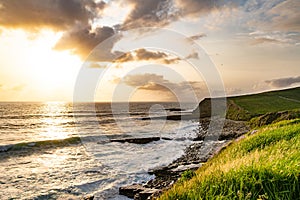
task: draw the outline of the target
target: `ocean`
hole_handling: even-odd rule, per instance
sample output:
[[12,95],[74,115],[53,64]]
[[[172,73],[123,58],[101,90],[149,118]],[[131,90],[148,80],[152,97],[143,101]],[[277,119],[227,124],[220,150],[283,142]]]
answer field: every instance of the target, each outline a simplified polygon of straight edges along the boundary
[[[118,195],[118,187],[135,183],[144,183],[154,177],[147,173],[149,169],[169,164],[184,153],[184,149],[191,144],[199,128],[199,123],[193,120],[175,121],[155,117],[192,112],[196,105],[187,103],[183,104],[159,102],[153,103],[75,103],[77,104],[59,102],[39,103],[2,102],[0,106],[0,158],[1,162],[0,181],[0,199],[79,199],[88,195],[94,195],[96,199],[127,199],[126,197]],[[138,138],[143,137],[160,137],[160,140],[144,144],[111,142],[112,139]]]

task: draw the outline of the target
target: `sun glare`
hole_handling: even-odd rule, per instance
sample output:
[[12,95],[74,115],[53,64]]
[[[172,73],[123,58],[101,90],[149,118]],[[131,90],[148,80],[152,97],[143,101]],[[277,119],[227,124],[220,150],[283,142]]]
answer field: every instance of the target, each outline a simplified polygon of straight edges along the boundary
[[65,85],[70,85],[70,83],[74,81],[74,76],[76,76],[77,71],[81,63],[80,59],[76,56],[72,55],[67,51],[61,52],[53,50],[53,46],[56,42],[57,35],[47,34],[37,40],[31,42],[35,43],[32,46],[32,47],[28,53],[28,56],[35,57],[31,59],[28,59],[30,66],[32,70],[30,73],[42,86],[43,88],[48,89],[54,89],[58,87],[61,87]]
[[78,56],[72,54],[68,51],[55,51],[53,48],[57,42],[61,37],[62,33],[57,33],[47,30],[40,31],[38,34],[31,34],[18,30],[3,32],[1,40],[4,44],[8,44],[6,47],[6,51],[3,51],[5,59],[4,61],[6,65],[11,67],[6,72],[6,77],[10,77],[21,83],[25,82],[28,88],[37,92],[37,96],[44,96],[52,101],[51,95],[55,97],[60,96],[60,94],[68,93],[71,94],[77,74],[82,62]]

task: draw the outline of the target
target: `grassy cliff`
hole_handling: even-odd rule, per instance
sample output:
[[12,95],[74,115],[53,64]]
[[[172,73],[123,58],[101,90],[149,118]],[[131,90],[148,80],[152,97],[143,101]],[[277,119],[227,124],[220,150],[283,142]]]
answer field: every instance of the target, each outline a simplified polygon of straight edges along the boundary
[[233,142],[218,154],[201,167],[190,180],[179,181],[168,191],[159,198],[162,200],[172,200],[177,199],[179,200],[214,199],[288,199],[293,200],[300,199],[300,119],[278,122],[261,128],[256,132],[248,135],[242,140]]
[[[227,111],[226,116],[228,119],[239,120],[243,120],[247,121],[254,117],[260,116],[270,112],[275,112],[291,110],[300,109],[300,87],[296,88],[276,91],[266,92],[257,94],[229,97],[227,99]],[[194,112],[200,112],[200,117],[208,117],[212,114],[210,113],[211,109],[211,99],[207,98],[200,102],[199,107]]]
[[[242,139],[237,141],[232,142],[218,154],[211,159],[194,173],[189,172],[187,177],[184,173],[181,179],[169,190],[160,197],[161,200],[170,200],[225,199],[277,200],[277,199],[300,200],[300,88],[294,88],[285,90],[266,92],[258,94],[231,97],[227,98],[227,109],[226,118],[237,120],[243,120],[248,121],[251,126],[257,130],[252,131]],[[200,103],[198,108],[194,112],[202,117],[211,117],[211,99],[205,99]],[[213,99],[217,102],[221,99]]]

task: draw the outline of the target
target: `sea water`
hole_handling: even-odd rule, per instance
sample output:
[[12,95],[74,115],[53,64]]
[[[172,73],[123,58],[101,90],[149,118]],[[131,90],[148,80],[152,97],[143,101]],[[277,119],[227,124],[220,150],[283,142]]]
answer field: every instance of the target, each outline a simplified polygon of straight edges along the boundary
[[[79,103],[75,104],[58,102],[42,103],[8,103],[0,103],[0,199],[8,199],[12,198],[23,199],[79,199],[87,195],[94,195],[96,199],[128,199],[117,194],[120,186],[136,183],[144,183],[153,178],[147,171],[158,166],[166,165],[182,155],[186,147],[191,144],[198,130],[198,122],[190,120],[180,121],[165,120],[164,118],[152,119],[147,118],[175,114],[189,113],[195,106],[194,104],[162,103]],[[144,144],[110,142],[111,139],[134,138],[142,137],[160,137],[160,140]],[[67,142],[79,137],[82,143]],[[182,111],[169,111],[168,109],[181,107]]]

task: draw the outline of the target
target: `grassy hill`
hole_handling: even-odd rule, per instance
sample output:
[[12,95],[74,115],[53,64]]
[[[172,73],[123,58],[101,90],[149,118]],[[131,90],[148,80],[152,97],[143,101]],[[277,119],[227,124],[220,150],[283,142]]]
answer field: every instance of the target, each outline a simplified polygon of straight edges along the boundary
[[[226,117],[235,120],[247,120],[251,126],[258,130],[248,133],[243,139],[232,142],[225,148],[195,172],[189,171],[183,173],[181,179],[170,189],[160,196],[159,200],[171,200],[175,199],[180,200],[221,199],[278,200],[276,199],[300,200],[300,88],[295,88],[284,90],[267,92],[256,94],[231,97],[227,98],[227,110]],[[204,99],[194,113],[203,117],[209,117],[211,114],[211,99]],[[217,101],[223,99],[213,99]]]
[[[227,99],[227,110],[226,117],[230,119],[237,120],[249,120],[254,117],[255,117],[271,112],[275,112],[291,110],[300,109],[300,87],[296,88],[283,90],[267,92],[257,94],[229,97]],[[200,116],[205,117],[210,116],[211,104],[211,99],[207,98],[200,102],[199,107],[194,112],[199,112],[200,107]]]
[[[202,166],[190,180],[186,180],[186,176],[181,178],[185,181],[179,181],[168,191],[163,194],[160,198],[162,200],[174,200],[221,199],[259,199],[263,200],[278,199],[283,199],[296,200],[300,198],[300,119],[278,122],[277,123],[260,128],[256,133],[247,135],[243,140],[233,142],[214,157]],[[261,98],[266,98],[266,95],[260,95]],[[257,111],[262,111],[258,107]]]

